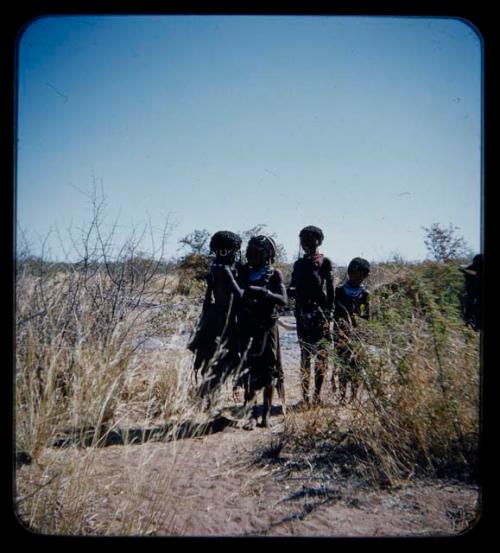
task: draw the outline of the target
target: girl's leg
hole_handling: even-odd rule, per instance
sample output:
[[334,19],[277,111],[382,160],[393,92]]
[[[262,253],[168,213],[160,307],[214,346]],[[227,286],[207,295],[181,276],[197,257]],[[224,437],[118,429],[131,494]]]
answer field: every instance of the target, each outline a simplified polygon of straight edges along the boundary
[[344,345],[337,350],[341,360],[340,362],[339,373],[339,399],[340,403],[344,403],[346,399],[347,388],[349,384],[352,384],[352,379],[353,375],[352,368],[352,352],[348,346]]
[[282,407],[282,411],[283,415],[286,415],[286,396],[283,376],[281,374],[278,380],[277,385],[277,389],[278,395],[280,399]]
[[286,416],[286,399],[284,379],[284,372],[282,364],[281,355],[281,351],[278,340],[277,357],[278,357],[277,362],[277,370],[278,374],[277,378],[276,387],[281,403],[282,407],[282,413]]
[[251,384],[247,383],[245,390],[245,405],[251,406],[251,412],[248,421],[244,424],[243,428],[246,430],[252,430],[256,427],[257,421],[256,393]]
[[248,404],[252,398],[252,392],[250,382],[250,377],[248,374],[244,381],[244,405]]
[[328,360],[327,353],[324,349],[320,349],[317,354],[315,366],[315,387],[314,394],[313,403],[316,404],[320,403],[321,391],[325,375],[326,375],[328,366]]
[[359,368],[356,362],[352,360],[350,368],[351,376],[350,382],[351,380],[351,396],[350,400],[351,402],[355,400],[357,396],[358,391],[360,382]]
[[338,378],[339,386],[339,401],[342,405],[345,402],[346,390],[349,378],[348,372],[348,368],[342,363],[339,368],[339,374]]
[[269,420],[272,406],[273,392],[274,389],[272,384],[268,384],[264,389],[263,396],[264,412],[262,418],[261,426],[265,428],[269,428]]
[[303,399],[306,404],[309,404],[309,391],[310,381],[311,359],[311,355],[304,345],[301,345],[301,384]]

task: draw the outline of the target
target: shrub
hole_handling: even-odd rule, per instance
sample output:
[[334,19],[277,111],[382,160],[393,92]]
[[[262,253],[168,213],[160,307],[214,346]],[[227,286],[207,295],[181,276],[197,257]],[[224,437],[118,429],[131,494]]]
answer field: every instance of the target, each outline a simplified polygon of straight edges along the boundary
[[[337,406],[333,406],[333,416],[323,415],[323,421],[312,420],[290,423],[287,429],[298,452],[305,452],[318,456],[321,448],[331,452],[330,461],[345,464],[348,457],[351,474],[362,475],[373,484],[389,484],[416,474],[439,477],[443,476],[473,480],[477,479],[477,456],[479,433],[479,394],[480,376],[479,335],[465,326],[460,315],[459,295],[461,288],[457,266],[425,262],[409,271],[406,267],[401,276],[394,272],[391,281],[380,285],[372,291],[372,321],[361,321],[353,335],[352,346],[358,361],[364,392],[347,407],[348,414],[339,419]],[[331,362],[337,367],[343,361],[331,350]]]

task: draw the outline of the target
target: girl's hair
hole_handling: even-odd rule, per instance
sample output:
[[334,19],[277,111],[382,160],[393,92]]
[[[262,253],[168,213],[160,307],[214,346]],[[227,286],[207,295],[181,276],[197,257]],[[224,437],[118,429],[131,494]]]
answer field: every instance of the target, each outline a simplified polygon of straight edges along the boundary
[[303,238],[306,235],[311,234],[318,238],[320,244],[322,243],[324,239],[324,235],[322,230],[318,227],[312,225],[304,227],[299,234],[299,238]]
[[368,276],[370,272],[370,263],[364,258],[357,257],[352,259],[348,266],[347,271],[350,275],[353,270],[358,269],[363,272],[365,276]]
[[260,235],[250,238],[247,247],[254,247],[264,252],[267,261],[274,262],[276,255],[276,245],[274,241],[270,236],[264,235]]
[[240,250],[241,246],[241,238],[236,234],[230,231],[217,231],[211,238],[209,248],[210,246],[210,252],[216,254],[226,252],[224,255],[232,251],[236,252]]

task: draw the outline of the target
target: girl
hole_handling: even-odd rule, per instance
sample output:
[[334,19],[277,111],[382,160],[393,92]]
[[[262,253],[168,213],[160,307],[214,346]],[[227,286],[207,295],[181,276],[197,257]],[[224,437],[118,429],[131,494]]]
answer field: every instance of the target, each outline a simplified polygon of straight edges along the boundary
[[199,390],[200,397],[208,397],[209,407],[214,394],[237,367],[240,362],[236,326],[236,315],[239,303],[244,291],[237,285],[238,269],[236,259],[241,247],[241,238],[231,231],[218,231],[212,237],[210,243],[210,252],[215,254],[215,259],[212,263],[207,278],[207,288],[200,319],[197,330],[188,347],[195,354],[194,369],[196,378],[200,369],[203,378]]
[[370,274],[370,263],[365,259],[356,256],[349,264],[347,269],[348,279],[343,285],[335,288],[334,325],[334,339],[336,352],[342,361],[339,373],[339,402],[344,404],[348,383],[351,387],[351,402],[356,399],[360,381],[360,368],[358,364],[352,343],[352,335],[357,323],[357,318],[370,319],[369,293],[362,284]]
[[273,396],[273,386],[277,385],[285,411],[285,399],[283,373],[281,361],[278,326],[279,308],[287,304],[287,296],[281,272],[271,266],[276,254],[276,245],[270,237],[263,235],[250,238],[246,252],[247,264],[242,267],[239,276],[240,285],[244,290],[238,315],[238,325],[243,363],[246,372],[243,377],[243,383],[245,387],[245,405],[252,405],[251,417],[245,428],[252,429],[257,425],[257,412],[255,401],[257,391],[263,389],[263,399],[264,409],[260,426],[268,428]]
[[319,252],[319,248],[323,241],[324,237],[322,230],[315,226],[307,226],[301,230],[299,236],[304,255],[294,263],[291,281],[288,291],[289,296],[295,298],[295,313],[298,337],[301,353],[301,378],[303,401],[306,406],[310,404],[309,393],[311,370],[311,361],[315,357],[315,366],[313,404],[319,404],[322,385],[328,369],[328,348],[331,343],[330,323],[332,319],[332,314],[334,299],[334,287],[333,268],[331,260]]

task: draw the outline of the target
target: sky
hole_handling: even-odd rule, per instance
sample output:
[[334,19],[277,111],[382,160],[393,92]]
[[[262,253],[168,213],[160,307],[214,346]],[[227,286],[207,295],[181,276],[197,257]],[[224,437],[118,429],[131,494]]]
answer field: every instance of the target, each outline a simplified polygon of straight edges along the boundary
[[32,20],[18,40],[18,78],[16,210],[18,240],[26,238],[35,254],[45,242],[46,254],[55,259],[75,259],[74,236],[92,221],[92,190],[105,199],[102,227],[116,225],[113,240],[119,248],[137,229],[150,228],[141,249],[147,252],[169,222],[165,256],[180,256],[179,239],[196,229],[244,231],[261,223],[285,248],[290,262],[298,257],[299,230],[308,224],[321,227],[326,237],[320,250],[341,266],[357,255],[374,262],[399,257],[411,261],[427,258],[423,227],[454,225],[474,253],[481,249],[482,131],[482,43],[479,33],[465,21],[449,18],[417,17],[269,16],[53,16]]

